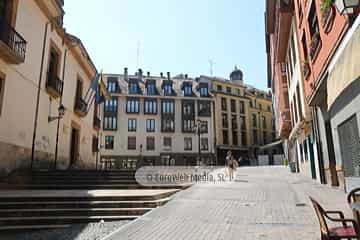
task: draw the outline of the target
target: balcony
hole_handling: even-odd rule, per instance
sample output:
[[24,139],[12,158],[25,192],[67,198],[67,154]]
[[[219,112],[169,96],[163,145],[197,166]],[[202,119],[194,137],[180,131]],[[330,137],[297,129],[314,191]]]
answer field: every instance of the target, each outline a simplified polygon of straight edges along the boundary
[[81,117],[82,117],[86,116],[87,112],[87,108],[88,106],[86,102],[81,98],[77,98],[75,102],[74,112],[77,114]]
[[52,96],[56,98],[60,97],[62,93],[63,87],[63,81],[59,79],[56,75],[57,74],[52,73],[48,73],[48,75],[46,85],[47,92]]
[[280,113],[280,116],[282,116],[278,119],[279,123],[279,133],[281,138],[288,138],[289,135],[291,131],[291,121],[290,112],[289,110],[285,110]]
[[94,129],[99,130],[100,130],[101,126],[101,121],[99,117],[95,115],[93,121],[93,125]]
[[11,64],[19,64],[25,62],[26,42],[20,34],[8,23],[4,20],[0,20],[0,56],[7,62]]
[[310,56],[313,61],[315,60],[321,48],[322,44],[321,40],[320,35],[319,33],[315,33],[312,37],[311,41],[310,50]]

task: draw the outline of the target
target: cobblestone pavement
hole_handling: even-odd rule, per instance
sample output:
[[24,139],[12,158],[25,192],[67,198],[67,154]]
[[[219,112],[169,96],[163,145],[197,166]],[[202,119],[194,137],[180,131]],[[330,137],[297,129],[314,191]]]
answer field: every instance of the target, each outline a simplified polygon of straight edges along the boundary
[[198,184],[175,195],[174,199],[164,206],[156,209],[120,228],[104,239],[111,240],[136,239],[137,240],[148,239],[204,239],[208,240],[217,239],[229,240],[234,239],[249,240],[262,239],[270,240],[274,239],[279,240],[304,240],[319,239],[319,226],[312,207],[308,199],[309,195],[318,200],[326,209],[343,210],[348,218],[352,216],[347,206],[345,193],[341,190],[320,184],[299,174],[291,174],[286,167],[250,167],[248,168],[238,168],[236,181],[219,184]]

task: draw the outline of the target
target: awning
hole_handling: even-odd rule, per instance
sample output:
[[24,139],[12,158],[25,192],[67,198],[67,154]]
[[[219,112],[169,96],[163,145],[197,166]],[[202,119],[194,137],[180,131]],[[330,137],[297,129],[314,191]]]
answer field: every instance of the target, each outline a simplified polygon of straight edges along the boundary
[[260,147],[259,150],[263,150],[276,147],[281,144],[282,144],[282,140],[278,140],[278,141],[273,142],[266,145]]

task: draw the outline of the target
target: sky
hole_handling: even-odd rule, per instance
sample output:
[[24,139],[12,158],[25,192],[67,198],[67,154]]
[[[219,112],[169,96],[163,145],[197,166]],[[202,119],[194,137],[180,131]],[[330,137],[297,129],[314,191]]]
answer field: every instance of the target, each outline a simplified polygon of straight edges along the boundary
[[123,73],[124,67],[128,67],[130,75],[142,67],[143,72],[151,71],[151,75],[157,75],[161,72],[171,72],[172,76],[182,73],[187,74],[191,77],[196,77],[200,75],[210,75],[211,63],[213,75],[227,78],[236,65],[243,71],[245,83],[266,90],[266,59],[264,29],[264,13],[265,1],[261,0],[104,0],[100,1],[78,0],[65,0],[65,11],[64,24],[66,31],[77,36],[81,39],[96,67],[106,73]]

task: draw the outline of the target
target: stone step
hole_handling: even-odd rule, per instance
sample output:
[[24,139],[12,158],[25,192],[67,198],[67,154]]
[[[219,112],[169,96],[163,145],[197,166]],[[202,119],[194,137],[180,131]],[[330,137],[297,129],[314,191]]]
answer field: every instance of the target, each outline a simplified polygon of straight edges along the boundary
[[2,184],[0,185],[0,189],[7,189],[22,190],[26,189],[31,190],[71,190],[84,189],[88,190],[99,189],[172,189],[177,188],[181,189],[185,187],[181,186],[166,185],[160,186],[144,186],[137,184],[53,184],[50,183],[46,184]]
[[0,202],[0,209],[13,209],[30,208],[34,209],[43,208],[92,208],[138,208],[142,207],[147,208],[153,208],[164,205],[166,203],[170,200],[170,196],[162,199],[147,201],[51,201],[45,202],[41,201],[11,202]]
[[12,225],[0,226],[0,231],[6,231],[25,230],[29,229],[30,230],[50,229],[61,228],[66,228],[71,227],[71,224],[57,224],[49,225],[45,224],[43,225]]
[[42,225],[46,225],[69,224],[80,223],[97,222],[102,220],[107,221],[129,220],[133,220],[142,215],[128,215],[124,216],[120,215],[95,216],[69,216],[63,215],[65,216],[46,216],[16,217],[0,217],[0,226],[4,227],[9,226],[17,226],[15,225],[24,226],[28,226],[36,224],[37,226]]
[[151,210],[153,208],[57,208],[35,209],[29,209],[0,209],[0,214],[1,218],[8,217],[33,217],[37,216],[41,217],[62,216],[106,216],[119,215],[123,216],[142,215]]

